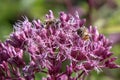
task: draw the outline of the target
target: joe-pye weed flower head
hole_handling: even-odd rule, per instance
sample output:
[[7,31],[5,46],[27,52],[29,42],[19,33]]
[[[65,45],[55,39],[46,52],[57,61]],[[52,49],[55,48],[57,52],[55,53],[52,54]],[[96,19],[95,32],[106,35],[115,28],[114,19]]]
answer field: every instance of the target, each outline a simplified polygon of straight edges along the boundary
[[[55,18],[52,11],[50,9],[49,14],[46,15],[46,17],[45,22],[41,22],[40,20],[34,20],[31,22],[25,17],[24,21],[17,22],[14,26],[14,31],[10,34],[10,38],[5,41],[6,42],[0,43],[0,79],[3,80],[7,79],[24,80],[34,80],[35,78],[35,74],[38,73],[42,73],[46,74],[46,77],[42,77],[42,80],[77,80],[81,79],[82,80],[88,75],[90,71],[95,70],[98,72],[102,70],[102,68],[110,68],[110,69],[119,67],[119,65],[117,65],[113,62],[117,59],[113,57],[112,56],[113,53],[109,50],[112,48],[111,43],[103,34],[99,34],[99,33],[96,27],[92,27],[92,26],[88,27],[88,28],[84,26],[85,21],[84,19],[80,19],[78,14],[76,12],[75,16],[70,15],[63,12],[60,12],[59,18]],[[29,62],[27,63],[26,63],[24,58],[24,54],[27,54],[29,58]],[[71,74],[75,74],[74,76]]]

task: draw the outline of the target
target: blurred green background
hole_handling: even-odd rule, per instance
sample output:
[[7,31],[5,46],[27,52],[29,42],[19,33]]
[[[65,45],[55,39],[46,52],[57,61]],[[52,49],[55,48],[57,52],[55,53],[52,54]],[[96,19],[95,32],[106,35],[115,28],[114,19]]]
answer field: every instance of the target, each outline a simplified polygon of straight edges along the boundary
[[[48,10],[52,10],[57,18],[60,11],[64,11],[67,13],[71,13],[73,16],[75,11],[79,11],[78,12],[81,18],[86,18],[87,21],[85,25],[87,26],[92,25],[97,26],[100,32],[101,33],[105,34],[112,42],[113,40],[113,47],[112,52],[116,53],[114,55],[118,57],[117,63],[120,64],[120,25],[120,0],[0,0],[0,40],[3,41],[7,38],[12,31],[13,30],[13,26],[17,20],[22,20],[22,16],[27,16],[30,20],[35,19],[39,19],[44,20],[46,12],[47,14],[48,12]],[[120,69],[114,69],[112,70],[106,69],[102,71],[104,72],[98,73],[97,73],[94,71],[89,75],[87,80],[120,80]],[[41,75],[37,74],[36,76],[36,80],[40,80]]]

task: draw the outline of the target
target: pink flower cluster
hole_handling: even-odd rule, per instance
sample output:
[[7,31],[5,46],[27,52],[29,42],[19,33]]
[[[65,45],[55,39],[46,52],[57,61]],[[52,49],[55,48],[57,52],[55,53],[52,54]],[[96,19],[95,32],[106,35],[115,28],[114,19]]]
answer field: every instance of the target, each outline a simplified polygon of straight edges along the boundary
[[[104,35],[100,34],[99,33],[95,27],[84,27],[85,20],[83,19],[84,20],[79,19],[79,17],[77,13],[73,16],[69,14],[65,14],[64,12],[61,12],[59,18],[56,19],[53,14],[51,10],[50,9],[49,14],[46,15],[46,19],[44,23],[39,20],[34,20],[31,22],[26,18],[22,21],[19,22],[14,25],[14,29],[13,33],[10,34],[10,38],[5,41],[6,42],[0,43],[0,80],[34,80],[35,78],[35,74],[38,73],[42,73],[46,74],[46,77],[42,77],[42,80],[77,80],[81,79],[82,80],[88,75],[90,71],[95,70],[99,72],[103,68],[116,68],[120,67],[120,66],[115,64],[114,62],[116,58],[110,56],[113,54],[110,50],[111,48],[111,42],[107,39],[106,39]],[[26,54],[29,60],[30,61],[26,62],[24,57]]]

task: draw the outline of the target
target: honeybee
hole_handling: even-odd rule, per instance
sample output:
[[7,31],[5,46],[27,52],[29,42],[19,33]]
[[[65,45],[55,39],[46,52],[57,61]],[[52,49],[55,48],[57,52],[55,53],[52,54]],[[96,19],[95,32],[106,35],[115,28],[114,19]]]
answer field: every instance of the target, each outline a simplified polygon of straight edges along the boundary
[[77,30],[77,34],[84,40],[90,40],[90,35],[86,27],[85,26],[81,27],[81,28]]
[[46,20],[45,22],[45,26],[48,28],[50,26],[54,27],[58,25],[60,21],[55,19],[49,19],[51,20]]

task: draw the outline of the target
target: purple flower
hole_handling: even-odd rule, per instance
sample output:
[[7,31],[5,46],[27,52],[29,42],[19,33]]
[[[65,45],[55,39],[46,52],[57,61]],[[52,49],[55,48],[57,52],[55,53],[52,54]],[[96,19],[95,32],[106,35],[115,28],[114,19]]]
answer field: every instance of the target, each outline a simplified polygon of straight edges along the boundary
[[[26,18],[22,23],[22,21],[17,23],[14,26],[15,31],[14,32],[10,34],[10,38],[5,41],[5,43],[0,43],[0,56],[1,54],[0,61],[0,78],[1,80],[8,79],[25,80],[23,79],[30,80],[34,80],[35,78],[35,74],[39,72],[40,73],[44,73],[48,76],[46,77],[42,77],[42,80],[76,80],[80,79],[83,80],[84,76],[93,70],[99,71],[103,68],[116,68],[120,67],[120,66],[115,64],[114,62],[115,58],[110,56],[113,54],[110,50],[111,48],[111,43],[104,35],[100,34],[99,33],[95,27],[91,27],[87,28],[84,26],[85,20],[83,19],[84,20],[79,19],[79,17],[77,13],[76,13],[74,17],[72,15],[61,12],[59,18],[55,18],[52,11],[50,9],[50,13],[46,15],[46,19],[44,23],[39,20],[34,20],[31,22]],[[29,62],[27,64],[24,59],[24,54],[27,54],[29,58]],[[75,76],[72,76],[73,73],[75,73]],[[11,74],[15,75],[12,78]],[[11,66],[12,67],[12,71],[10,71]]]
[[22,80],[21,73],[20,72],[20,68],[24,67],[25,65],[25,63],[23,59],[23,50],[16,48],[12,46],[8,43],[4,42],[6,43],[0,43],[0,57],[1,55],[0,60],[0,70],[1,74],[0,72],[0,78],[1,80],[10,79],[18,79]]

